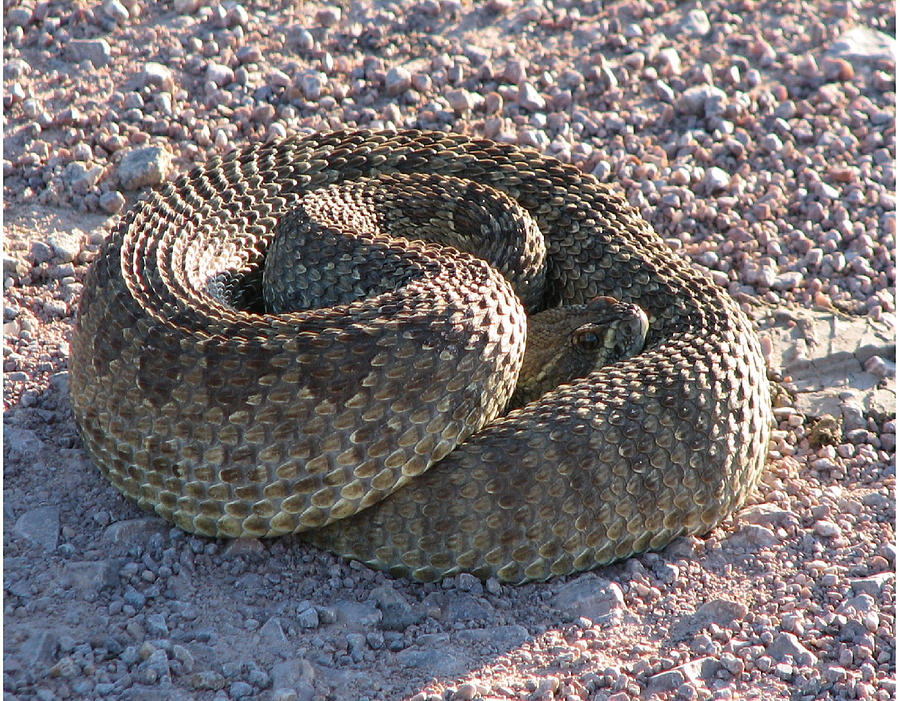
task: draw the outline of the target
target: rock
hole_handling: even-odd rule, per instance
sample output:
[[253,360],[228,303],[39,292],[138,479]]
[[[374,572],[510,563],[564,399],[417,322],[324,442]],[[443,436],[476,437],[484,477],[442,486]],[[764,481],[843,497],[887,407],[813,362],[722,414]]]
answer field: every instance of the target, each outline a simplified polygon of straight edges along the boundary
[[799,517],[792,511],[780,508],[772,504],[760,504],[745,508],[739,512],[738,518],[747,523],[759,525],[779,525],[784,526],[799,523]]
[[894,38],[884,33],[865,26],[857,26],[845,32],[836,39],[829,48],[827,53],[854,61],[863,62],[894,61]]
[[44,669],[55,657],[58,646],[58,634],[47,630],[38,630],[31,633],[28,638],[22,645],[17,654],[19,659],[25,667],[37,670]]
[[704,176],[700,184],[703,192],[707,194],[713,194],[726,189],[730,182],[731,177],[727,172],[720,168],[716,167],[710,167],[705,170]]
[[148,614],[145,619],[145,628],[148,634],[154,637],[160,638],[164,638],[168,637],[169,633],[168,627],[164,615],[160,613],[154,613],[152,614]]
[[689,11],[680,24],[680,30],[690,36],[697,37],[702,37],[706,35],[710,32],[711,27],[709,19],[705,11],[699,8],[696,8]]
[[425,610],[420,605],[413,606],[404,595],[397,591],[389,584],[384,584],[371,591],[370,598],[381,611],[381,617],[380,628],[384,630],[391,630],[402,631],[411,625],[421,622],[425,617]]
[[336,622],[345,624],[349,628],[353,628],[357,629],[380,625],[382,618],[382,612],[373,605],[344,600],[336,602],[333,606]]
[[115,522],[104,529],[102,540],[111,543],[129,545],[146,545],[150,538],[157,534],[166,535],[171,527],[164,521],[155,517],[146,517]]
[[235,699],[247,698],[254,693],[253,687],[247,683],[242,681],[238,681],[231,684],[229,688],[229,694],[230,698]]
[[412,77],[410,71],[401,66],[395,66],[390,69],[385,76],[385,90],[388,96],[396,96],[401,94],[410,88]]
[[436,647],[424,649],[417,647],[411,647],[396,653],[395,658],[401,665],[426,672],[430,675],[442,675],[450,677],[455,676],[461,672],[464,666],[458,659],[447,651],[446,647]]
[[750,549],[756,549],[760,547],[766,547],[774,545],[778,543],[778,539],[774,532],[769,528],[761,525],[748,524],[739,531],[728,537],[726,542],[735,547],[740,547]]
[[324,73],[318,72],[310,72],[305,74],[301,77],[300,84],[301,90],[305,98],[309,100],[318,100],[322,95],[323,90],[327,83],[327,78]]
[[166,66],[157,62],[145,62],[139,77],[143,86],[149,86],[158,87],[170,92],[174,89],[174,81],[172,71]]
[[624,608],[624,597],[621,587],[616,583],[601,578],[593,574],[587,574],[580,577],[563,585],[551,600],[551,604],[556,608],[568,614],[574,620],[582,616],[596,622]]
[[164,182],[170,170],[172,157],[170,152],[161,147],[145,147],[131,151],[119,162],[118,171],[120,182],[125,190],[135,190],[145,186],[155,186]]
[[801,286],[804,280],[804,274],[798,271],[789,271],[776,275],[771,287],[776,290],[790,290]]
[[741,620],[748,615],[748,607],[740,602],[736,602],[725,599],[715,599],[700,606],[692,617],[694,623],[701,627],[713,622],[721,627],[726,627],[736,620]]
[[225,687],[225,680],[223,676],[217,672],[210,670],[205,670],[193,674],[190,678],[191,685],[196,689],[217,691]]
[[869,594],[873,597],[879,598],[885,586],[893,580],[894,576],[893,572],[883,572],[864,578],[853,578],[849,580],[850,585],[854,592]]
[[660,75],[667,77],[680,74],[682,66],[680,57],[677,50],[673,47],[669,47],[660,50],[657,57]]
[[59,536],[59,508],[55,506],[47,506],[31,510],[21,515],[17,520],[14,527],[15,534],[42,548],[46,552],[52,552],[56,550]]
[[699,679],[714,679],[716,673],[721,667],[720,662],[711,656],[707,656],[690,661],[666,671],[653,675],[648,680],[646,690],[647,695],[662,694],[673,691],[685,683],[695,684]]
[[8,8],[5,12],[5,23],[10,27],[24,27],[32,21],[33,15],[33,8],[26,5],[19,5],[21,6]]
[[520,87],[517,98],[518,104],[525,109],[532,111],[542,111],[546,106],[546,102],[532,84],[525,82]]
[[258,633],[261,640],[268,646],[278,648],[287,645],[288,641],[278,617],[270,617],[261,627]]
[[71,39],[65,46],[65,55],[70,61],[79,62],[89,60],[96,69],[105,66],[109,63],[111,55],[109,43],[104,39],[91,40],[85,39]]
[[298,624],[301,628],[308,629],[318,628],[319,620],[317,611],[312,607],[310,606],[297,613],[297,620]]
[[447,93],[446,98],[451,108],[455,113],[460,114],[466,113],[475,106],[475,98],[469,91],[463,88],[451,90]]
[[323,27],[330,27],[340,22],[342,14],[341,8],[336,6],[327,6],[317,11],[316,16],[316,21]]
[[784,661],[791,658],[799,666],[810,666],[815,664],[816,659],[815,655],[803,646],[799,641],[795,634],[783,632],[777,635],[773,641],[766,649],[766,654],[778,661]]
[[206,80],[212,82],[219,87],[223,87],[234,82],[234,72],[229,66],[215,62],[210,62],[207,67],[206,74]]
[[102,589],[115,586],[118,582],[118,572],[121,566],[121,562],[114,560],[105,560],[103,561],[72,561],[65,564],[61,577],[61,586],[76,589],[86,596],[96,596]]
[[676,101],[675,106],[679,112],[701,116],[705,115],[709,111],[715,111],[716,105],[727,100],[727,95],[722,89],[706,84],[688,87]]
[[257,560],[266,557],[266,549],[262,542],[257,538],[243,537],[245,538],[238,538],[228,541],[222,554],[223,559],[231,559],[239,557],[246,557]]
[[75,161],[68,164],[63,171],[62,176],[63,180],[74,193],[82,195],[89,193],[99,180],[104,170],[97,165],[89,169],[85,163],[79,161]]

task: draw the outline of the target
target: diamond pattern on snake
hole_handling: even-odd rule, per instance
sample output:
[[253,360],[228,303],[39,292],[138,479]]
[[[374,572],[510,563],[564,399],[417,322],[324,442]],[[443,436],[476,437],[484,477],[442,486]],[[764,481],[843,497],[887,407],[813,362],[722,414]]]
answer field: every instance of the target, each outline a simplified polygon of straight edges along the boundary
[[212,160],[151,194],[127,214],[103,247],[87,277],[71,344],[70,383],[75,422],[91,459],[115,487],[139,505],[193,533],[222,537],[299,535],[310,543],[396,574],[426,582],[463,571],[516,584],[591,569],[667,543],[680,535],[706,533],[743,502],[764,467],[772,418],[765,366],[751,323],[728,293],[672,251],[614,187],[537,152],[459,135],[411,131],[322,133],[256,144]]

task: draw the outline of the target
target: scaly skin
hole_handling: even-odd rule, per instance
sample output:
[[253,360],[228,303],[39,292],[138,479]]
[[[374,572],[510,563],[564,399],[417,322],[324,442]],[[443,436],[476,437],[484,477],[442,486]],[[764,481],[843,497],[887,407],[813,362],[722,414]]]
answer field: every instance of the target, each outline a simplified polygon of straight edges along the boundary
[[[342,554],[422,581],[462,571],[519,583],[589,569],[668,542],[682,534],[706,532],[741,503],[758,478],[767,454],[771,409],[763,359],[750,323],[726,293],[673,253],[617,192],[572,167],[528,151],[456,135],[410,131],[321,134],[253,146],[210,163],[142,201],[105,245],[87,278],[71,346],[70,381],[73,409],[85,446],[101,470],[122,493],[189,531],[212,536],[271,536],[294,532]],[[548,265],[542,307],[585,303],[603,294],[646,310],[649,326],[644,352],[556,389],[497,419],[513,389],[525,343],[524,311],[506,281],[484,262],[410,262],[430,270],[388,300],[381,295],[326,309],[263,315],[228,305],[254,287],[278,220],[313,189],[364,176],[409,172],[451,175],[501,191],[531,215],[544,237]]]

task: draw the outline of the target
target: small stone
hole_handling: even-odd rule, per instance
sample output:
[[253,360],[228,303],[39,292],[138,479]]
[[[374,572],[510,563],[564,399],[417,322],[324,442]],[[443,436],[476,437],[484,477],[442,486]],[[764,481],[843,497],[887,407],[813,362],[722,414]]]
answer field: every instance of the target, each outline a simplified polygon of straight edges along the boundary
[[817,520],[813,525],[813,531],[818,535],[831,538],[839,536],[841,533],[840,527],[832,521],[825,519]]
[[707,113],[708,110],[707,105],[714,105],[727,100],[727,95],[722,89],[706,84],[702,85],[692,86],[686,89],[677,100],[675,104],[676,108],[679,112],[701,116]]
[[525,109],[532,111],[542,111],[546,106],[546,102],[532,84],[526,82],[522,84],[519,90],[517,98],[518,104]]
[[708,194],[713,194],[726,189],[730,182],[731,178],[729,174],[721,168],[715,167],[710,167],[705,170],[704,176],[701,182],[701,187],[704,192]]
[[311,629],[319,627],[319,619],[317,611],[313,607],[309,607],[298,613],[297,620],[301,628]]
[[699,8],[696,8],[689,11],[680,25],[680,29],[689,36],[696,37],[702,37],[708,34],[711,29],[710,21],[705,11]]
[[10,27],[24,27],[32,21],[34,11],[33,8],[26,5],[19,6],[10,8],[5,10],[5,22]]
[[657,60],[660,76],[668,77],[680,75],[682,68],[681,60],[677,50],[673,47],[669,47],[660,50],[657,56]]
[[318,11],[316,14],[316,21],[323,27],[330,27],[335,25],[340,22],[342,15],[341,8],[336,6],[326,6]]
[[103,4],[103,10],[108,17],[118,24],[122,24],[128,20],[130,16],[127,8],[118,0],[107,0]]
[[893,573],[889,572],[884,572],[863,578],[852,578],[849,582],[854,592],[864,593],[876,598],[880,596],[886,584],[890,583],[894,577]]
[[323,90],[327,82],[327,78],[324,73],[318,72],[305,73],[301,78],[300,86],[305,98],[309,100],[318,100],[322,95]]
[[864,62],[894,61],[894,38],[888,34],[863,26],[856,26],[840,35],[828,49],[828,53],[852,60]]
[[390,69],[385,76],[385,90],[388,96],[395,96],[403,93],[410,88],[412,77],[410,71],[401,66],[395,66]]
[[795,634],[783,632],[778,634],[766,649],[766,654],[778,661],[784,661],[788,659],[793,659],[795,663],[801,666],[810,666],[815,664],[816,658],[814,654],[802,645]]
[[254,692],[253,687],[247,683],[242,681],[238,681],[231,684],[229,688],[229,696],[233,699],[245,698],[251,696]]
[[219,87],[223,87],[234,81],[234,71],[226,65],[214,62],[210,62],[207,67],[206,76],[206,80],[210,81]]
[[140,76],[143,85],[158,87],[168,91],[174,90],[174,81],[172,71],[166,66],[157,62],[145,62],[143,66]]
[[594,575],[584,575],[563,585],[551,600],[552,605],[556,608],[571,615],[574,620],[583,616],[595,622],[624,608],[624,597],[622,589],[617,583],[602,579]]
[[451,698],[454,701],[470,701],[475,698],[475,697],[478,692],[477,685],[469,681],[458,686]]
[[148,633],[149,634],[155,637],[164,638],[168,636],[169,632],[164,615],[160,613],[146,615],[145,622],[145,627]]
[[155,186],[164,182],[170,170],[172,158],[171,153],[161,147],[143,147],[132,151],[122,158],[118,167],[118,175],[123,188],[127,190],[135,190],[145,186]]
[[384,584],[373,590],[370,597],[381,611],[382,617],[379,627],[383,630],[403,631],[408,627],[422,621],[426,615],[422,607],[412,605],[404,595],[396,590],[389,584]]
[[65,54],[68,59],[75,62],[90,61],[95,68],[99,68],[105,66],[109,63],[111,55],[110,44],[104,39],[91,40],[85,39],[72,39],[65,46]]
[[475,101],[473,95],[467,90],[462,88],[452,90],[447,93],[446,98],[451,108],[456,113],[461,115],[468,112],[474,107]]
[[18,518],[14,526],[14,532],[19,536],[25,539],[49,553],[57,549],[59,534],[59,508],[55,506],[48,506],[27,511]]
[[777,275],[774,280],[771,286],[773,289],[780,290],[790,290],[801,286],[804,280],[804,276],[803,273],[796,271],[789,271]]
[[205,670],[193,674],[190,680],[192,686],[196,689],[200,689],[217,691],[225,687],[225,678],[217,672],[210,670]]

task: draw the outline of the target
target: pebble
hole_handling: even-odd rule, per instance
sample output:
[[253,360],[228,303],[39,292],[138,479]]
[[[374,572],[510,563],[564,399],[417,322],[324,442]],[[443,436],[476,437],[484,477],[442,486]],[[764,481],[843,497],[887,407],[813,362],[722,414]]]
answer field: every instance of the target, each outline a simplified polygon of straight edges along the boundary
[[120,183],[125,190],[134,190],[147,186],[155,186],[161,184],[166,178],[171,168],[172,154],[164,148],[158,147],[147,147],[130,151],[120,162],[118,168]]
[[601,579],[588,573],[560,587],[551,600],[554,607],[576,619],[580,617],[584,617],[596,622],[623,609],[624,605],[624,598],[622,589],[617,583]]
[[27,511],[17,518],[13,529],[15,534],[37,546],[45,552],[51,553],[56,550],[59,537],[59,508],[55,506],[46,506]]
[[170,91],[174,90],[174,80],[172,70],[161,63],[149,61],[144,63],[141,71],[140,78],[143,85],[162,88],[164,90]]
[[531,111],[540,111],[546,108],[546,101],[535,88],[532,84],[525,82],[520,87],[517,97],[518,104],[525,109]]
[[711,29],[710,21],[705,11],[699,8],[696,8],[688,11],[680,26],[681,30],[691,37],[702,37],[707,35]]
[[105,66],[110,62],[111,56],[111,51],[109,43],[104,39],[91,40],[85,39],[72,39],[65,45],[65,54],[68,59],[79,63],[82,61],[88,61],[96,68],[101,68]]

